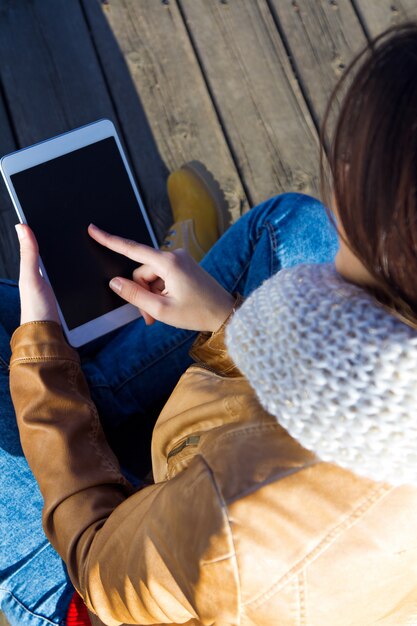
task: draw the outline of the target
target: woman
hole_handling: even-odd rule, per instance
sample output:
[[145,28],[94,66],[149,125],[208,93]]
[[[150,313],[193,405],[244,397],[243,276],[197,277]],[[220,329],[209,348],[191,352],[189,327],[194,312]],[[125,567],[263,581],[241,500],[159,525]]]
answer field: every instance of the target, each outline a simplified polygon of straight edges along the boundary
[[[416,173],[417,139],[417,27],[409,24],[380,37],[358,59],[363,61],[343,101],[330,156],[334,212],[337,216],[340,248],[332,264],[337,242],[321,203],[300,194],[285,194],[259,206],[243,217],[213,246],[200,267],[182,252],[158,252],[91,227],[88,232],[96,241],[143,264],[131,281],[118,278],[110,286],[141,309],[145,319],[123,329],[81,368],[78,355],[63,339],[52,295],[38,274],[36,241],[28,227],[21,228],[21,326],[13,333],[10,366],[10,385],[24,452],[44,497],[43,522],[46,535],[66,563],[71,580],[90,610],[106,624],[333,624],[411,624],[417,619],[417,568],[415,530],[417,523],[416,429],[417,293],[415,288],[417,223]],[[12,429],[14,421],[2,368],[3,410],[11,424],[1,430],[10,440],[4,488],[19,489],[18,498],[6,510],[14,520],[7,543],[9,568],[2,576],[3,607],[13,624],[63,624],[72,590],[53,550],[21,529],[32,523],[39,501],[30,472],[22,463]],[[145,408],[159,394],[164,395],[185,370],[157,421],[151,446],[155,484],[137,490],[126,480],[104,438],[94,404],[105,421]],[[16,299],[16,287],[2,283],[5,301]],[[16,320],[3,315],[4,332],[11,331]],[[187,352],[194,340],[191,353],[196,365],[188,368]],[[155,319],[178,327],[169,331]]]

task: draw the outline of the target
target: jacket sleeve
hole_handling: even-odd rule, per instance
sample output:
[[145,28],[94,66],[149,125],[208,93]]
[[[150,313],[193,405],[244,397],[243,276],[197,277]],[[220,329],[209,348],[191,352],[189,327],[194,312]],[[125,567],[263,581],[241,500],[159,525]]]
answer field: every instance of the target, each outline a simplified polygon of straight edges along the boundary
[[105,438],[80,365],[78,354],[66,343],[60,326],[54,322],[33,322],[20,326],[14,333],[11,343],[10,385],[24,453],[39,485],[44,499],[43,524],[47,537],[66,563],[72,581],[89,608],[106,624],[137,623],[142,624],[183,623],[193,619],[213,623],[220,615],[225,623],[235,623],[237,597],[233,547],[226,512],[209,470],[201,459],[175,479],[135,491],[122,475],[118,463]]
[[225,341],[225,333],[227,325],[235,312],[243,302],[243,297],[237,293],[235,304],[230,314],[219,329],[212,333],[200,333],[197,337],[192,346],[189,353],[196,363],[204,365],[221,375],[229,377],[241,377],[242,375],[240,371],[236,366],[228,353]]

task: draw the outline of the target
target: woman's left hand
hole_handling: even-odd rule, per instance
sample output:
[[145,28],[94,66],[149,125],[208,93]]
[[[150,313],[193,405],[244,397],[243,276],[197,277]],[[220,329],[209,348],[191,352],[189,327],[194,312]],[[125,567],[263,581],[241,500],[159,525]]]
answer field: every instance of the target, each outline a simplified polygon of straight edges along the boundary
[[39,271],[39,251],[37,242],[34,234],[30,228],[25,224],[20,224],[16,226],[20,244],[20,268],[19,285],[21,305],[21,324],[34,321],[53,321],[60,323],[55,297],[50,286],[41,275]]

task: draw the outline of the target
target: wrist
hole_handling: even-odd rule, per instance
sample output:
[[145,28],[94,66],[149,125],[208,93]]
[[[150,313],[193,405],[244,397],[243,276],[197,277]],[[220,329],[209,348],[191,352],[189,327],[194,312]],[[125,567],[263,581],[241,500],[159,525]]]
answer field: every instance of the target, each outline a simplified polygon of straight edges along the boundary
[[240,304],[242,300],[241,296],[238,293],[237,295],[227,294],[229,297],[225,299],[224,304],[217,314],[216,319],[214,319],[209,332],[216,333],[226,325],[232,317],[234,313]]

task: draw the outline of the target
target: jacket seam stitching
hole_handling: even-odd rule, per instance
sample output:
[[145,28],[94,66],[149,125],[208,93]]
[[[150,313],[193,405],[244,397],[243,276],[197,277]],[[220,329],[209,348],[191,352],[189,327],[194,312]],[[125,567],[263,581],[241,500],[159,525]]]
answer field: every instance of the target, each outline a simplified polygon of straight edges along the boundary
[[[217,446],[219,442],[240,437],[242,435],[247,435],[253,432],[258,432],[279,429],[283,428],[277,423],[272,423],[254,424],[251,426],[239,427],[239,423],[233,423],[232,421],[231,425],[237,425],[232,431],[226,432],[220,435],[213,441],[205,444],[204,451],[210,450],[213,446]],[[311,453],[315,459],[317,456]],[[220,427],[224,425],[223,423]]]
[[205,466],[210,477],[222,510],[225,519],[227,523],[228,534],[233,548],[233,554],[229,558],[233,559],[237,585],[238,612],[239,624],[240,622],[240,615],[242,612],[243,605],[241,595],[241,582],[239,569],[237,561],[237,555],[235,543],[228,512],[227,504],[223,497],[220,489],[214,476],[213,472],[204,457],[200,457]]
[[235,495],[227,500],[227,504],[230,505],[243,498],[254,493],[264,487],[283,480],[298,473],[303,472],[323,462],[321,461],[315,461],[291,467],[283,471],[279,469],[279,473],[275,473],[268,478],[263,480],[262,482],[251,487],[248,487],[240,491]]
[[[238,379],[244,379],[244,376],[240,373],[235,376],[225,376],[234,370],[239,371],[235,364],[225,367],[221,364],[218,370],[208,369],[210,366],[207,360],[202,360],[200,358],[190,365],[189,368],[194,368],[194,373],[197,368],[200,374],[211,376],[215,376],[223,380]],[[186,369],[185,375],[188,371]]]
[[277,423],[266,423],[262,424],[255,424],[251,426],[247,426],[224,433],[224,435],[220,438],[228,439],[232,439],[237,437],[242,434],[249,434],[254,431],[273,430],[283,428]]
[[267,600],[278,591],[295,575],[297,576],[300,569],[309,565],[329,548],[332,543],[345,531],[349,530],[371,507],[377,500],[381,499],[391,491],[394,487],[384,484],[375,489],[346,517],[338,524],[332,528],[318,544],[305,556],[277,581],[271,585],[269,589],[261,594],[259,597],[246,603],[252,607],[260,606],[263,602]]
[[[230,425],[237,427],[231,431],[218,435],[215,439],[210,442],[206,441],[204,436],[216,430],[218,430],[224,427],[224,423],[218,425],[205,431],[193,431],[189,433],[194,435],[194,432],[201,432],[201,435],[204,439],[198,444],[199,452],[204,455],[225,440],[239,437],[241,435],[246,435],[253,431],[264,430],[272,430],[280,425],[276,423],[266,424],[258,424],[251,426],[246,426],[242,428],[239,427],[238,423],[234,422],[230,422]],[[231,417],[234,417],[233,412]]]
[[60,361],[74,363],[78,365],[79,361],[76,359],[59,356],[38,356],[36,357],[17,357],[11,360],[10,369],[15,364],[19,363],[39,361]]
[[299,620],[300,626],[307,626],[306,603],[306,589],[305,572],[304,570],[297,576],[298,584],[299,606]]

